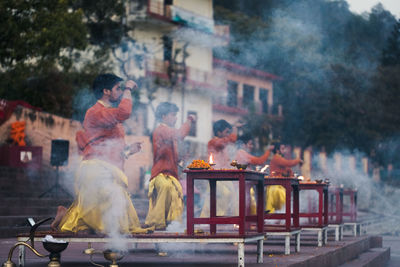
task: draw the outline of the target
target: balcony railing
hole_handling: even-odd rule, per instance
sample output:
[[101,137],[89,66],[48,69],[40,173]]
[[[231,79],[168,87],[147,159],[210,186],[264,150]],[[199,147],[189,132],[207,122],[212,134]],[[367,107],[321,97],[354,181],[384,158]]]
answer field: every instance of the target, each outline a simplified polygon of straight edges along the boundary
[[221,25],[214,25],[214,21],[213,19],[183,8],[173,5],[165,5],[165,2],[161,0],[148,0],[148,13],[161,19],[171,21],[181,25],[187,26],[191,28],[200,30],[226,39],[229,38],[229,26]]
[[[185,70],[181,69],[181,65],[176,65],[175,70],[186,71],[186,78],[187,82],[198,86],[211,87],[215,85],[216,78],[213,73],[202,70],[188,66],[186,66]],[[154,75],[163,78],[168,78],[168,68],[171,64],[167,61],[164,61],[159,59],[146,59],[146,73]]]

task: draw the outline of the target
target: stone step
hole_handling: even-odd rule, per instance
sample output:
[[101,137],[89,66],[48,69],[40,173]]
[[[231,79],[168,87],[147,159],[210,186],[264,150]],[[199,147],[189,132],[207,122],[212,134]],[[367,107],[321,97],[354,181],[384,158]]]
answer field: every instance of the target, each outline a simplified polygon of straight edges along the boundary
[[384,248],[372,248],[365,252],[359,255],[356,259],[349,261],[344,264],[340,265],[340,267],[366,267],[385,266],[390,259],[390,248],[386,247]]

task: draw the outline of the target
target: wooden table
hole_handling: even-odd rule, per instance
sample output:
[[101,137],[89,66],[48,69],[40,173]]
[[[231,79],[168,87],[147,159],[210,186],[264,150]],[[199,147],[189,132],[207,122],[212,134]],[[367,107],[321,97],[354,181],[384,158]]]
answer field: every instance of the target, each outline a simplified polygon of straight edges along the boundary
[[[266,177],[264,180],[264,186],[280,185],[285,188],[286,192],[286,202],[285,213],[267,213],[264,215],[264,219],[276,219],[285,220],[285,224],[283,228],[281,227],[273,227],[277,225],[272,225],[266,224],[266,229],[270,226],[277,229],[269,229],[272,231],[280,231],[285,230],[283,231],[299,230],[299,180],[295,178],[275,178]],[[292,199],[293,201],[293,211],[292,208]],[[293,197],[291,196],[293,192]]]
[[308,219],[316,218],[318,222],[312,223],[309,219],[308,223],[300,223],[301,229],[307,231],[317,231],[318,235],[318,245],[319,247],[327,243],[328,219],[328,207],[329,203],[328,194],[328,184],[326,183],[300,182],[299,187],[300,191],[313,190],[318,192],[318,211],[316,212],[310,210],[307,212],[300,213],[299,216],[301,218],[310,218]]
[[[245,228],[247,223],[256,222],[256,232],[263,235],[264,217],[264,174],[259,172],[244,170],[185,170],[187,181],[187,235],[194,235],[194,224],[210,224],[210,234],[216,234],[216,228],[217,224],[235,224],[239,226],[239,235],[246,235],[246,230]],[[216,191],[217,193],[216,187],[217,181],[239,181],[239,216],[217,216],[216,209]],[[205,180],[209,181],[210,189],[210,218],[194,218],[194,184],[195,180]],[[255,184],[257,197],[257,210],[256,215],[246,215],[246,195],[248,200],[250,197],[250,192],[246,188],[246,182]]]
[[264,186],[270,186],[279,185],[285,188],[286,192],[286,202],[285,213],[264,213],[264,219],[268,221],[270,219],[276,219],[285,221],[284,225],[271,224],[265,223],[264,226],[265,235],[268,239],[268,236],[285,236],[285,255],[290,255],[290,240],[291,236],[295,236],[295,251],[298,252],[300,251],[300,235],[301,233],[299,225],[299,180],[295,178],[279,177],[265,177],[264,182]]
[[343,222],[343,188],[339,187],[334,187],[330,186],[328,191],[330,200],[329,201],[329,218],[328,220],[329,224],[342,224]]

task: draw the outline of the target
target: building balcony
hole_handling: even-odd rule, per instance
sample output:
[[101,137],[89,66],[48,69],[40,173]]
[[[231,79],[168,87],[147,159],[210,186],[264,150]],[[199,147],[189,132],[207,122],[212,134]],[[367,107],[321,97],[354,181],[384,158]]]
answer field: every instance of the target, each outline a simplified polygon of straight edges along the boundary
[[133,2],[130,3],[127,19],[128,23],[133,22],[133,21],[157,25],[157,27],[164,30],[173,29],[176,31],[175,38],[180,38],[184,41],[192,41],[204,46],[220,46],[227,45],[229,41],[229,26],[225,25],[215,25],[213,19],[175,5],[166,4],[166,2],[162,0],[147,0],[147,4],[140,4]]
[[[174,65],[176,66],[172,66],[172,71],[178,78],[178,82],[182,82],[185,73],[187,89],[200,89],[219,90],[216,86],[216,77],[213,73],[202,70],[188,66],[184,67],[179,64]],[[146,59],[146,76],[151,76],[156,77],[167,80],[171,79],[168,73],[171,62],[167,61],[151,58],[153,59]]]

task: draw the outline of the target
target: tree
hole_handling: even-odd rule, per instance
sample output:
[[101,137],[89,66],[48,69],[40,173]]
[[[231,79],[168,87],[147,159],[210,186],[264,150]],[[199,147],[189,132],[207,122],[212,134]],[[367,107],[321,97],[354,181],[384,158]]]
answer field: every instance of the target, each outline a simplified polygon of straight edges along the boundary
[[5,0],[0,2],[0,25],[2,29],[0,37],[0,63],[2,68],[11,69],[18,65],[45,66],[56,62],[65,67],[70,64],[69,53],[62,53],[66,48],[69,52],[73,49],[83,49],[87,46],[86,37],[86,28],[82,21],[82,11],[78,10],[71,12],[68,11],[68,6],[66,1],[21,1]]
[[382,66],[400,66],[400,18],[395,24],[392,31],[390,36],[387,40],[386,46],[383,51],[382,56],[381,62]]

